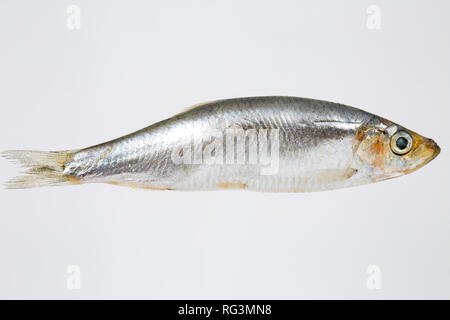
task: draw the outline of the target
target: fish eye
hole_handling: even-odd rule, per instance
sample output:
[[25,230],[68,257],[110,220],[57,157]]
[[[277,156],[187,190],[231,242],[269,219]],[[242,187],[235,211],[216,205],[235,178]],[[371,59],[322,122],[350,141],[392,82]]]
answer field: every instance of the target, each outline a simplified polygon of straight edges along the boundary
[[393,152],[398,155],[403,155],[407,153],[411,150],[413,142],[411,135],[407,132],[403,130],[396,132],[391,138],[390,145]]

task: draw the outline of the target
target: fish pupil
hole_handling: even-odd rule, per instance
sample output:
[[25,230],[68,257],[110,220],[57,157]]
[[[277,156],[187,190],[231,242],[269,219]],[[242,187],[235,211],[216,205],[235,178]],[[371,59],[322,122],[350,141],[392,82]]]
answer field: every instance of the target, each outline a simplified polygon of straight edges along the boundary
[[396,145],[400,150],[404,150],[407,147],[408,143],[407,139],[403,137],[399,137],[396,141]]

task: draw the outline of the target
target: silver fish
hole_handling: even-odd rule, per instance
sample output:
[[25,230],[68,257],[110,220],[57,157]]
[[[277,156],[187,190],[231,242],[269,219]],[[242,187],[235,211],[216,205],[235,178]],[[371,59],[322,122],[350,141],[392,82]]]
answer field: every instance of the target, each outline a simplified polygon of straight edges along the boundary
[[311,99],[281,96],[240,98],[215,101],[195,106],[186,111],[138,131],[114,140],[83,149],[53,152],[16,150],[3,152],[3,156],[28,168],[25,175],[14,178],[5,184],[7,188],[24,188],[91,183],[107,183],[132,187],[165,190],[209,190],[234,188],[268,192],[303,192],[327,190],[360,185],[397,177],[414,171],[428,163],[439,154],[440,148],[435,142],[382,117],[345,105]]

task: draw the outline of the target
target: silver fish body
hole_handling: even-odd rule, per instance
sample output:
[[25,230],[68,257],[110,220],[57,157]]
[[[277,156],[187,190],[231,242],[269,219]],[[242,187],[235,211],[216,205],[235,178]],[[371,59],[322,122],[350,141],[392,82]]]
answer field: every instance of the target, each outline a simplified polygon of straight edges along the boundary
[[[414,171],[438,155],[440,149],[436,143],[392,122],[362,110],[340,104],[303,98],[287,97],[253,97],[222,100],[203,104],[131,134],[99,145],[79,150],[40,155],[43,160],[36,161],[36,155],[19,151],[6,152],[5,156],[19,161],[31,168],[32,178],[20,177],[10,183],[10,187],[40,186],[39,177],[47,179],[46,185],[55,185],[79,183],[108,183],[142,188],[178,190],[208,190],[237,188],[269,192],[295,192],[327,190],[352,186],[383,180]],[[398,132],[407,132],[411,139],[409,152],[405,156],[393,152],[391,139]],[[52,162],[57,164],[44,168],[42,162]]]

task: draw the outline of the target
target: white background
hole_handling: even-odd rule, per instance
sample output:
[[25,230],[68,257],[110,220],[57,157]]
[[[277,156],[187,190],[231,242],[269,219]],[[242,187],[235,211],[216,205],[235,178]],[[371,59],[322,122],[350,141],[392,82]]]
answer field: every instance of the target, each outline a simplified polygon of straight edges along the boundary
[[[440,157],[411,175],[379,183],[343,190],[304,194],[274,194],[239,191],[198,192],[163,192],[131,189],[99,184],[26,190],[0,190],[0,298],[404,298],[450,298],[449,114],[450,100],[450,1],[442,1],[133,1],[0,1],[0,150],[15,149],[55,150],[85,147],[121,136],[166,118],[195,103],[221,98],[264,95],[293,95],[344,103],[386,117],[437,141],[442,149]],[[81,30],[68,30],[66,8],[73,3],[81,9]],[[381,30],[371,30],[366,26],[368,6],[374,4],[381,9]],[[81,290],[68,290],[66,269],[71,264],[81,269]],[[381,271],[381,289],[369,290],[366,285],[368,266],[377,265]],[[17,174],[17,167],[0,158],[0,181],[4,181]]]

